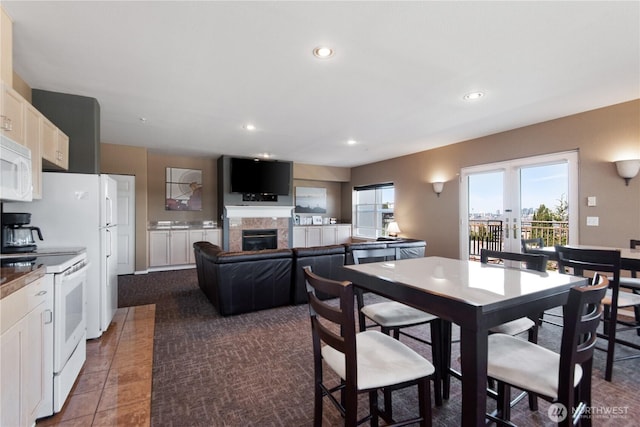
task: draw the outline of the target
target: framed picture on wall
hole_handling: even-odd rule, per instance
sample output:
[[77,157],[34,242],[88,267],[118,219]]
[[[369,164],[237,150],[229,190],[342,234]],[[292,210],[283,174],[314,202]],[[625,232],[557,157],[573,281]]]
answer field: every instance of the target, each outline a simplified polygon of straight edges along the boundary
[[304,187],[296,187],[295,192],[295,212],[300,213],[323,214],[327,213],[327,203],[326,188]]
[[166,167],[166,197],[165,210],[202,211],[202,171],[195,169],[187,169]]

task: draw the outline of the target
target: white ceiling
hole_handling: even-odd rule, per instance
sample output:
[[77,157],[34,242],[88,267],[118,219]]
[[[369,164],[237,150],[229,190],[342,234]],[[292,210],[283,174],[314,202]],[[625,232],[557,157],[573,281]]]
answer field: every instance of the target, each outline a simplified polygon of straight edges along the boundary
[[[101,141],[149,148],[154,151],[188,156],[255,155],[270,153],[277,159],[321,165],[354,166],[408,154],[609,105],[640,98],[640,1],[500,2],[370,2],[244,1],[42,2],[2,0],[2,5],[14,21],[14,70],[33,88],[95,97],[101,105]],[[333,59],[314,59],[312,49],[325,43],[336,50]],[[477,90],[485,91],[485,96],[474,102],[462,100],[464,94]],[[252,133],[242,128],[249,121],[258,128]],[[348,139],[356,139],[357,145],[347,146]]]

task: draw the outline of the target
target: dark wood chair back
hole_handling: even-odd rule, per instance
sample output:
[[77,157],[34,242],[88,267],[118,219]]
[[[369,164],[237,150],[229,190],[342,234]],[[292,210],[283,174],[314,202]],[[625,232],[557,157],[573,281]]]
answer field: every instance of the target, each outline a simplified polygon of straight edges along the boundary
[[353,260],[356,265],[365,263],[369,263],[373,262],[395,260],[397,257],[397,248],[377,248],[375,249],[354,249],[352,252]]
[[605,332],[599,335],[607,340],[607,352],[605,372],[605,379],[610,382],[612,378],[615,346],[617,342],[628,345],[616,338],[618,315],[618,306],[620,287],[621,254],[619,250],[590,249],[573,248],[559,245],[555,247],[558,260],[558,268],[560,273],[588,277],[589,272],[607,273],[608,279],[608,286],[611,290],[611,294],[605,298],[605,306],[603,318]]
[[489,259],[502,260],[518,261],[525,264],[525,268],[529,270],[533,270],[541,272],[545,272],[547,270],[548,256],[540,254],[532,254],[497,251],[485,249],[481,249],[481,263],[488,263]]
[[[325,387],[322,381],[322,345],[327,345],[344,354],[346,378],[343,391],[344,407],[349,408],[357,408],[357,367],[356,338],[353,283],[346,281],[339,281],[323,278],[313,273],[310,266],[305,266],[304,272],[308,294],[309,307],[312,329],[312,334],[315,380],[316,385],[322,387],[327,396],[333,397],[330,390]],[[316,291],[338,298],[338,305],[328,303],[316,297]],[[313,415],[315,420],[322,420],[322,405],[316,402],[315,411],[321,411]],[[336,400],[330,399],[338,408],[343,407]]]
[[[603,309],[601,302],[609,285],[607,276],[596,274],[591,286],[574,287],[570,290],[568,301],[564,309],[564,325],[561,343],[558,390],[558,400],[565,404],[567,408],[575,408],[577,403],[574,399],[590,404],[592,369],[592,360],[597,338],[597,328],[600,322]],[[574,386],[575,364],[581,364],[583,371],[578,393],[575,392]]]

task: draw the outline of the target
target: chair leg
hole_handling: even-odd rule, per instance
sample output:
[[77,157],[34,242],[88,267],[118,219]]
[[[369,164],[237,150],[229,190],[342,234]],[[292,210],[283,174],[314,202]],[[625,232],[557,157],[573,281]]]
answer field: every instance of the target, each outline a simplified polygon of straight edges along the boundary
[[323,391],[320,386],[320,384],[316,382],[315,386],[314,401],[314,427],[322,427],[323,398]]
[[605,335],[607,339],[607,352],[605,374],[605,380],[611,382],[612,380],[612,374],[613,368],[616,333],[616,322],[617,310],[611,310],[610,306],[605,306],[604,311],[604,323]]
[[358,397],[357,392],[354,387],[354,390],[349,390],[344,393],[345,397],[345,407],[344,405],[345,413],[345,426],[357,426],[357,401]]
[[510,403],[511,387],[503,382],[498,381],[497,388],[498,397],[497,398],[497,409],[498,415],[502,420],[509,421],[510,419],[510,413],[511,405]]
[[421,418],[420,427],[431,427],[432,423],[432,416],[429,378],[424,379],[419,381],[418,386],[419,414]]
[[[378,401],[378,397],[377,390],[369,391],[369,412],[371,417],[370,422],[371,427],[377,427],[379,424],[379,420],[378,416],[379,414]],[[386,406],[385,409],[386,411]]]

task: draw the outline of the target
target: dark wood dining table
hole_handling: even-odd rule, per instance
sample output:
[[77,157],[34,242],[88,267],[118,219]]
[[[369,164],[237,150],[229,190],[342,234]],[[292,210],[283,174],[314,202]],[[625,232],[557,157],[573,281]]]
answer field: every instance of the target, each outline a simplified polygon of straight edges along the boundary
[[502,268],[477,262],[437,257],[418,258],[343,266],[343,278],[363,289],[406,304],[433,314],[460,327],[460,344],[462,380],[462,403],[461,426],[479,426],[485,424],[487,375],[487,337],[489,328],[526,315],[535,315],[547,309],[566,304],[570,287],[587,284],[587,279],[550,272],[541,273],[510,268]]

